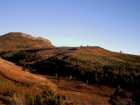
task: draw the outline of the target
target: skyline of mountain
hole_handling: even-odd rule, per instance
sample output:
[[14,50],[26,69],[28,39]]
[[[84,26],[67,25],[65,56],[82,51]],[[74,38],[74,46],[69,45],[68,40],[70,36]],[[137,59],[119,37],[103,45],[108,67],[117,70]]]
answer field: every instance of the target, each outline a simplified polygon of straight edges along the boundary
[[120,51],[132,53],[136,54],[140,54],[140,48],[138,45],[140,38],[140,17],[140,1],[138,0],[66,0],[59,0],[61,1],[55,0],[25,0],[21,1],[17,0],[2,0],[0,4],[0,17],[1,15],[0,24],[0,30],[1,28],[0,35],[11,31],[18,32],[16,31],[28,33],[34,35],[40,35],[41,37],[45,37],[49,39],[53,42],[55,46],[65,46],[63,45],[69,46],[92,45],[101,46],[108,49],[115,51]]

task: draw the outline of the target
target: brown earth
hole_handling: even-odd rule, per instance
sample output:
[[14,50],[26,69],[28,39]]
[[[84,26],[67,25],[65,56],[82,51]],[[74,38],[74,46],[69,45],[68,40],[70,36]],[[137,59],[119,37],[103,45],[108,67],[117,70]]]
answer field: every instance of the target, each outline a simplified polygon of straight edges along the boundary
[[53,46],[49,40],[44,38],[38,37],[32,37],[31,35],[19,32],[11,32],[9,33],[8,33],[4,35],[0,36],[0,51],[9,51],[20,50],[31,49],[35,48],[33,49],[44,48],[53,48]]
[[61,93],[62,93],[68,97],[71,101],[78,105],[112,105],[109,102],[109,100],[113,90],[113,88],[105,86],[95,84],[93,85],[89,85],[79,81],[74,80],[70,80],[62,79],[58,80],[48,76],[48,78],[56,84],[61,91]]

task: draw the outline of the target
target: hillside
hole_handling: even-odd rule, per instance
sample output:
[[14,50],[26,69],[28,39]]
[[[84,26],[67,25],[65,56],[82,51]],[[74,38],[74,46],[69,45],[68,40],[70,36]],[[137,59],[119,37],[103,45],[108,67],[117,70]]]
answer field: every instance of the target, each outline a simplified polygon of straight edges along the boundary
[[22,69],[24,68],[15,65],[15,64],[12,63],[2,59],[0,59],[0,75],[8,79],[16,82],[28,84],[33,85],[31,84],[45,85],[52,90],[54,90],[54,92],[57,88],[53,83],[45,78],[43,78],[39,76],[37,76],[28,72],[25,70]]
[[[50,75],[57,80],[54,80],[57,85],[58,86],[63,90],[65,94],[69,96],[74,102],[78,102],[75,100],[80,100],[81,104],[83,102],[93,102],[92,98],[90,97],[97,97],[100,99],[93,101],[99,103],[102,102],[108,103],[111,100],[109,104],[114,105],[115,101],[116,105],[120,105],[121,103],[120,102],[124,103],[121,105],[128,105],[128,103],[132,100],[137,100],[136,103],[140,103],[138,98],[134,96],[139,96],[139,91],[138,91],[140,84],[139,78],[140,76],[140,56],[126,54],[114,52],[104,49],[100,47],[93,46],[91,47],[67,47],[63,48],[59,47],[60,48],[44,49],[40,49],[36,50],[36,49],[21,51],[16,51],[4,53],[1,53],[1,57],[8,60],[13,62],[23,67],[24,68],[28,68],[31,72],[35,73],[40,74],[43,76]],[[77,80],[86,83],[84,86],[78,85]],[[59,81],[60,78],[64,78],[64,82]],[[90,88],[92,88],[89,93],[87,93]],[[72,83],[68,81],[66,80],[72,80]],[[94,85],[91,87],[88,85],[89,84]],[[115,89],[116,93],[112,93]],[[90,93],[95,90],[95,93]],[[126,94],[131,93],[131,96]],[[96,85],[97,83],[99,86],[98,88]],[[119,88],[121,87],[124,91],[123,91]],[[88,99],[86,99],[83,97],[88,97]],[[82,100],[78,98],[83,98],[83,99]],[[110,88],[106,88],[106,87],[106,86]],[[77,92],[73,91],[78,91],[78,94]],[[124,94],[123,96],[121,95]]]
[[[57,93],[58,91],[57,86],[51,82],[51,81],[46,78],[36,75],[30,73],[25,70],[24,71],[22,67],[17,66],[14,64],[10,62],[0,59],[0,105],[63,105],[61,104],[65,105],[65,103],[67,102],[63,103],[63,100],[65,100],[65,96],[62,96]],[[66,105],[69,105],[68,102]]]
[[75,78],[79,79],[83,81],[96,82],[100,82],[112,84],[112,83],[117,84],[128,85],[129,83],[134,85],[138,85],[139,84],[140,66],[140,56],[126,54],[113,52],[99,47],[94,46],[96,47],[92,47],[72,48],[58,48],[48,49],[38,50],[22,51],[6,53],[1,55],[4,58],[11,61],[23,66],[28,67],[32,70],[36,71],[36,73],[47,74],[54,75],[57,73],[62,76],[68,76],[72,75]]
[[[40,39],[31,37],[31,36],[21,33],[12,33],[0,37],[3,42],[2,44],[0,40],[0,44],[5,45],[2,47],[0,47],[0,57],[9,61],[13,62],[14,67],[10,67],[8,63],[0,65],[0,68],[4,68],[0,72],[1,76],[2,74],[2,78],[5,78],[13,82],[13,81],[25,84],[29,82],[31,84],[38,81],[42,87],[42,82],[38,78],[43,78],[49,76],[52,78],[48,78],[52,81],[60,88],[59,92],[70,98],[72,102],[74,101],[78,105],[82,105],[78,103],[84,103],[85,105],[89,105],[93,102],[99,103],[102,102],[107,103],[103,105],[139,105],[139,101],[140,91],[139,92],[140,84],[140,55],[134,55],[126,54],[122,52],[114,52],[97,46],[65,47],[53,47],[52,44],[48,45],[46,40],[44,45],[44,39],[41,39],[41,42],[39,41]],[[52,90],[55,89],[56,86],[49,81],[47,82],[51,84]],[[16,68],[20,68],[20,72],[14,71],[12,70]],[[25,47],[26,45],[30,45],[30,47]],[[0,60],[3,62],[7,62],[8,61]],[[29,72],[25,72],[27,68]],[[18,41],[14,41],[15,38]],[[43,41],[43,44],[39,44]],[[19,48],[18,45],[22,45]],[[94,102],[92,98],[92,97],[94,97]],[[31,73],[36,73],[32,75]],[[36,76],[38,77],[36,81]],[[99,100],[96,99],[97,96]],[[14,64],[19,65],[15,66]],[[42,90],[42,88],[39,89]]]
[[4,35],[1,35],[0,38],[0,51],[9,51],[13,50],[11,51],[18,50],[32,49],[35,48],[33,49],[44,48],[52,48],[53,46],[49,40],[41,38],[33,37],[30,35],[25,33],[17,32],[11,32]]

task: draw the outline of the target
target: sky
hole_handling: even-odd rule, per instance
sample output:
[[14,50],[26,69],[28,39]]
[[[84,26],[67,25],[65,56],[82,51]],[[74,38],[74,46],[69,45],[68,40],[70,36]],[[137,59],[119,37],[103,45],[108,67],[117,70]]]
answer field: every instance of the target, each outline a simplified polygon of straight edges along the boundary
[[10,32],[22,32],[34,35],[35,36],[41,36],[47,38],[56,46],[77,46],[84,45],[95,46],[99,46],[110,50],[117,51],[121,51],[125,53],[137,54],[140,55],[140,0],[0,0],[0,35]]

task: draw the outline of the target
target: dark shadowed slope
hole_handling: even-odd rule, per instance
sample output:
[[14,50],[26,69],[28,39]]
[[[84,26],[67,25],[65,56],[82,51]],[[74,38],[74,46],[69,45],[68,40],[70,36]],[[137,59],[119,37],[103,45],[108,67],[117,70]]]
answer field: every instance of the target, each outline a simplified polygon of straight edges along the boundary
[[52,48],[53,46],[49,40],[41,38],[36,37],[32,37],[31,35],[19,32],[11,32],[9,33],[8,33],[4,35],[0,36],[0,51],[19,50],[27,49],[31,49],[36,48],[34,49],[43,48]]
[[11,52],[3,54],[1,54],[1,57],[16,63],[16,64],[24,66],[29,68],[37,73],[54,75],[58,74],[58,75],[67,77],[72,76],[76,79],[81,80],[86,82],[87,81],[93,83],[113,84],[118,85],[122,85],[126,86],[129,85],[133,86],[138,87],[140,83],[139,79],[140,77],[140,56],[126,54],[113,52],[110,51],[99,47],[83,47],[81,48],[57,48],[40,50],[36,51],[36,50],[29,51],[25,51]]

